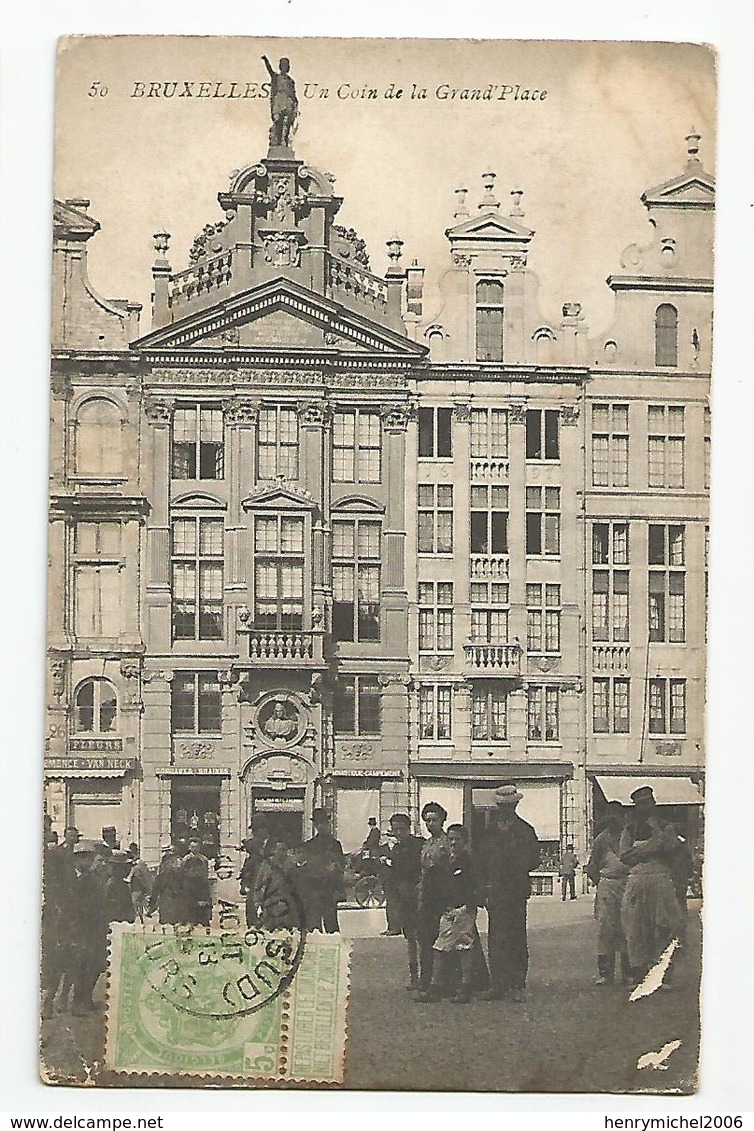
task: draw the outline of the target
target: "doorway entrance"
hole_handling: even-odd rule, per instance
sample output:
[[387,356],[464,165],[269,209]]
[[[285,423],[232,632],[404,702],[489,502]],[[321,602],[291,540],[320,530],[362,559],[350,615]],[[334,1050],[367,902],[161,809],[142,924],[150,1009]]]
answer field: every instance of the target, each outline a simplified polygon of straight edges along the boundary
[[301,844],[304,838],[304,816],[305,812],[304,789],[290,788],[283,790],[268,790],[255,787],[253,791],[251,821],[253,827],[255,817],[263,820],[267,834],[275,840],[279,840],[292,848]]
[[171,784],[171,838],[175,843],[182,842],[187,843],[190,837],[196,837],[200,840],[202,853],[209,857],[217,857],[219,850],[220,815],[220,778],[207,776],[198,781],[173,780]]

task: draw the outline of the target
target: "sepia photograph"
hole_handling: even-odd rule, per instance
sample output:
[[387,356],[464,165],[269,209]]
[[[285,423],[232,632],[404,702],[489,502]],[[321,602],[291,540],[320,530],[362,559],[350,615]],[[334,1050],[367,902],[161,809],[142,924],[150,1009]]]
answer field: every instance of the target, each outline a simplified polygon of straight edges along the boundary
[[709,45],[647,42],[73,36],[58,42],[53,219],[40,1075],[50,1085],[689,1095],[697,1090],[700,1037],[716,129],[716,58]]

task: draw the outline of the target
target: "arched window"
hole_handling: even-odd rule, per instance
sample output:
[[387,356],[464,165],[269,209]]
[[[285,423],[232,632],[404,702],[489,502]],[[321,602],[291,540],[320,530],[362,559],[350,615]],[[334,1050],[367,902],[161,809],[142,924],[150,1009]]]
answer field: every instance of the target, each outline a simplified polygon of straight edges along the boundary
[[655,318],[655,365],[660,366],[677,366],[678,314],[677,309],[671,304],[662,304],[657,307]]
[[79,409],[76,424],[76,439],[75,462],[77,475],[112,477],[122,474],[122,423],[120,410],[114,403],[102,397],[95,397],[84,402]]
[[74,729],[76,733],[106,734],[115,732],[117,728],[117,694],[113,685],[107,679],[94,677],[84,680],[75,692],[75,708]]
[[476,356],[478,361],[500,361],[503,357],[504,314],[504,291],[503,284],[496,280],[482,280],[476,286]]

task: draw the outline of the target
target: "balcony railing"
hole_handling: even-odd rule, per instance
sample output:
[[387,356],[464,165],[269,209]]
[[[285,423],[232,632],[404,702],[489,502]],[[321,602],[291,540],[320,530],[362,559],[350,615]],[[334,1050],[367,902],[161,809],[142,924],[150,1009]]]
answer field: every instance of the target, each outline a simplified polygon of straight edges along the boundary
[[470,463],[471,479],[475,481],[507,482],[509,475],[508,459],[472,457]]
[[594,645],[592,651],[592,671],[603,671],[607,672],[620,671],[628,671],[630,664],[630,650],[628,645],[616,645],[607,644],[603,645]]
[[507,555],[476,555],[472,554],[470,560],[470,574],[472,580],[507,580],[509,567]]
[[321,657],[321,645],[322,633],[318,632],[272,630],[258,630],[252,629],[248,631],[249,643],[249,658],[256,662],[278,666],[285,665],[299,665],[319,661]]
[[500,675],[512,677],[519,677],[521,667],[521,647],[517,644],[468,643],[464,647],[466,666],[474,672],[492,675]]

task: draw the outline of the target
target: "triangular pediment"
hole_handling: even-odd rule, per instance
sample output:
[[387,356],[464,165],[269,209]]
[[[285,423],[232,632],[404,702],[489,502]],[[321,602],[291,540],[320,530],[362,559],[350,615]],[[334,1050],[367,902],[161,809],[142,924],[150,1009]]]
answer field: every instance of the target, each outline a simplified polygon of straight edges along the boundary
[[323,350],[417,357],[423,357],[427,350],[390,327],[358,313],[325,296],[310,291],[289,279],[281,277],[233,296],[164,327],[154,330],[132,344],[133,349],[234,349],[285,348]]
[[254,492],[242,501],[242,506],[245,511],[272,509],[311,511],[316,508],[316,503],[308,492],[277,482],[273,485]]
[[513,218],[500,216],[495,213],[483,213],[451,228],[446,231],[446,235],[449,239],[475,237],[483,239],[510,240],[529,240],[535,235],[533,231],[520,224]]
[[715,199],[715,182],[713,177],[700,168],[686,171],[681,175],[648,190],[641,197],[643,204],[651,206],[675,205],[679,206],[713,207]]

